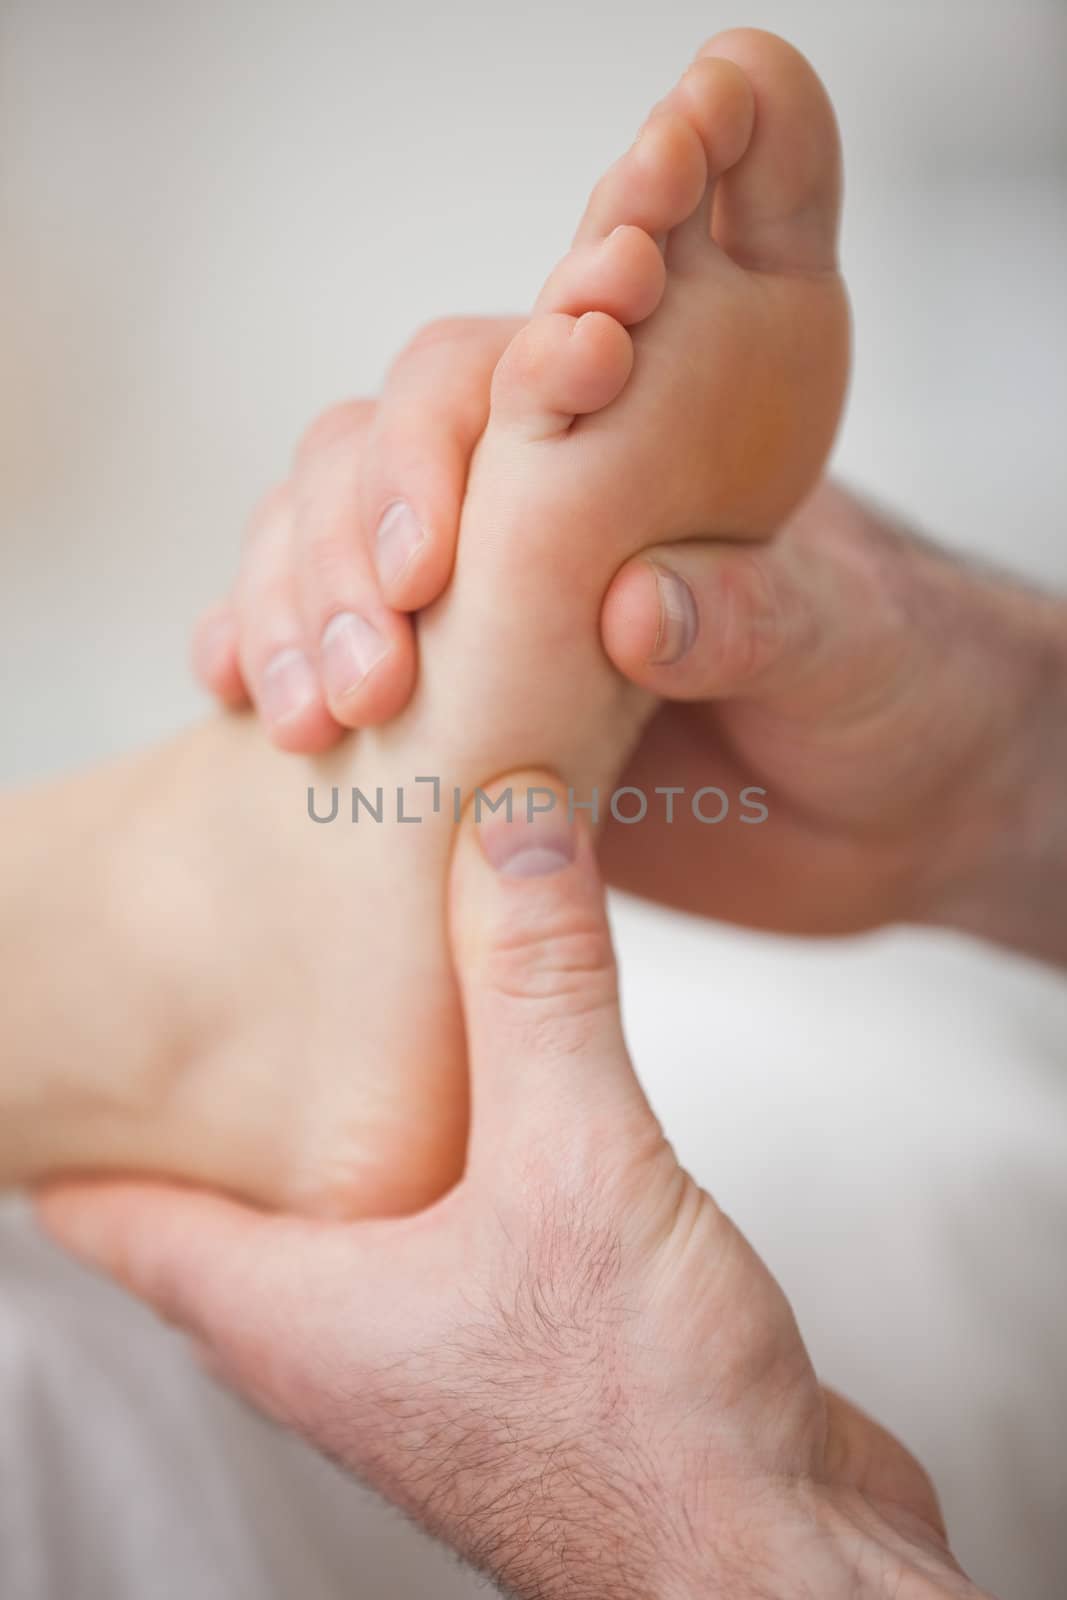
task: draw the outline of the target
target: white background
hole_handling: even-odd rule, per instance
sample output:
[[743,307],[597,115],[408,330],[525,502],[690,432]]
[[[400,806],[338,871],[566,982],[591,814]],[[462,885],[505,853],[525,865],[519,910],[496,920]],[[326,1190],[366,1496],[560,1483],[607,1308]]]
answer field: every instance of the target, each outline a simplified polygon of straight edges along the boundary
[[[742,8],[672,4],[183,4],[7,0],[0,17],[0,676],[0,777],[28,778],[161,737],[203,710],[183,665],[190,617],[230,576],[242,520],[313,413],[335,397],[374,390],[393,351],[419,323],[441,312],[521,309],[564,247],[588,188],[706,35],[738,20],[780,29],[809,53],[836,98],[847,150],[848,204],[844,254],[856,315],[856,378],[836,466],[944,538],[1053,584],[1067,584],[1067,278],[1067,8],[1050,0],[782,3]],[[1067,1577],[1067,986],[1049,974],[954,941],[906,933],[820,948],[707,929],[621,905],[617,917],[631,1039],[646,1082],[683,1155],[739,1219],[789,1287],[822,1373],[901,1432],[935,1474],[964,1565],[1008,1600],[1062,1600]],[[13,1351],[7,1423],[24,1421],[20,1450],[87,1451],[93,1470],[65,1496],[42,1469],[50,1551],[19,1555],[0,1538],[0,1589],[20,1600],[74,1596],[79,1597],[460,1595],[472,1585],[397,1523],[198,1385],[171,1344],[107,1293],[52,1263],[11,1221],[0,1239],[12,1286],[0,1316],[0,1355]],[[28,1386],[48,1398],[50,1422],[24,1400]],[[209,1462],[239,1460],[236,1484]]]

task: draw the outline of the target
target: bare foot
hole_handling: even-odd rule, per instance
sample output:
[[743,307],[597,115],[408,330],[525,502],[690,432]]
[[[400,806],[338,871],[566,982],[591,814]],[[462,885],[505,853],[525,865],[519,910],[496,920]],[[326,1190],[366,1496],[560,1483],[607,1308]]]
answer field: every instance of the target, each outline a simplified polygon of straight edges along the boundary
[[[472,467],[452,587],[420,620],[421,675],[410,708],[385,729],[364,732],[336,758],[338,778],[387,794],[401,784],[415,808],[414,777],[427,774],[466,791],[500,772],[534,764],[557,770],[583,797],[610,791],[654,707],[653,697],[621,679],[599,643],[599,610],[614,573],[638,549],[686,536],[766,537],[788,517],[821,472],[838,419],[847,373],[848,317],[835,255],[840,179],[837,131],[825,93],[806,62],[778,39],[744,31],[713,42],[649,119],[636,144],[596,187],[572,251],[547,281],[534,316],[512,339],[493,375],[489,419]],[[429,815],[424,788],[421,825],[323,829],[326,853],[341,871],[341,850],[360,855],[349,870],[373,926],[395,941],[395,969],[376,962],[358,1067],[376,1089],[361,1132],[358,1097],[349,1156],[353,1205],[365,1209],[373,1185],[453,1171],[458,1158],[432,1160],[424,1140],[444,1126],[439,1107],[463,1104],[463,1066],[442,957],[442,888],[452,823]],[[421,1134],[422,1166],[402,1159],[414,1122]],[[422,973],[416,1012],[412,1014],[411,972]],[[404,1063],[418,1063],[421,1082],[404,1081]],[[424,1074],[429,1042],[434,1076]]]
[[[743,31],[714,40],[650,117],[637,142],[596,187],[574,244],[494,370],[488,424],[474,458],[451,589],[420,620],[421,674],[407,711],[310,763],[274,755],[247,724],[214,728],[160,759],[154,801],[140,805],[142,860],[154,862],[158,904],[181,903],[188,959],[173,1014],[185,1016],[182,1050],[199,1064],[168,1079],[166,1135],[127,1130],[128,1162],[233,1186],[256,1198],[322,1214],[412,1210],[443,1190],[461,1171],[466,1125],[466,1082],[461,1023],[445,948],[444,887],[452,835],[451,798],[511,768],[552,768],[583,797],[611,790],[656,703],[613,669],[599,645],[600,604],[618,567],[647,545],[693,537],[764,538],[781,524],[819,476],[837,423],[847,374],[848,316],[835,254],[840,182],[837,131],[824,90],[803,58],[773,36]],[[289,720],[284,745],[320,750],[352,704],[319,677],[320,698]],[[305,663],[326,664],[321,639],[292,638]],[[351,822],[353,785],[384,815]],[[308,820],[308,785],[319,815],[338,814],[327,826]],[[165,840],[153,836],[161,808],[170,820]],[[217,776],[205,794],[205,765]]]

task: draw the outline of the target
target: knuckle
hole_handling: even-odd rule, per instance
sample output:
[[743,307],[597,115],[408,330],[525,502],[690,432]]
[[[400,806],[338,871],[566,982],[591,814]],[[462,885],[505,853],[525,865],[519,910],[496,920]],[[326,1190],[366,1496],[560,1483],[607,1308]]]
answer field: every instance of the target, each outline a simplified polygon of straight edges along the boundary
[[748,681],[757,678],[778,656],[787,627],[780,586],[774,581],[766,547],[738,554],[720,574],[720,589],[722,626],[712,631],[719,654],[719,664],[723,677],[732,682]]
[[375,408],[374,400],[361,398],[335,404],[319,414],[300,437],[294,453],[294,471],[300,473],[313,469],[322,455],[332,453],[338,446],[351,446],[360,438],[373,419]]
[[512,929],[497,939],[488,955],[482,980],[529,1025],[544,1033],[554,1034],[557,1025],[600,1014],[617,1003],[618,991],[616,966],[608,932],[602,919],[570,917],[547,927]]
[[302,578],[312,596],[332,598],[351,587],[353,558],[350,541],[335,529],[312,532],[304,542],[300,558]]
[[250,585],[241,598],[240,618],[237,636],[237,651],[242,670],[252,679],[256,679],[269,658],[278,650],[294,642],[299,633],[287,586],[278,576],[270,575]]
[[396,365],[437,346],[453,344],[478,337],[485,326],[482,318],[458,315],[435,319],[421,326],[402,349]]
[[279,536],[280,532],[288,527],[293,515],[293,497],[291,483],[286,480],[269,489],[256,504],[245,524],[242,541],[242,546],[246,551],[269,536]]

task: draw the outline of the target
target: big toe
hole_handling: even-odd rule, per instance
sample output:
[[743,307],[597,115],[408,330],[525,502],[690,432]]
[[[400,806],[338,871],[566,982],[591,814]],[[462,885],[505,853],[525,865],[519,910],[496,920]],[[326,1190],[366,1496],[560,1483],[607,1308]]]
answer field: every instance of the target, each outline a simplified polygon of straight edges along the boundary
[[841,151],[836,119],[827,92],[811,66],[797,50],[775,35],[754,29],[734,29],[716,36],[700,51],[700,57],[733,61],[747,76],[755,97],[755,119],[752,138],[741,160],[721,177],[715,197],[713,231],[717,243],[741,264],[772,271],[821,271],[835,268],[841,197]]

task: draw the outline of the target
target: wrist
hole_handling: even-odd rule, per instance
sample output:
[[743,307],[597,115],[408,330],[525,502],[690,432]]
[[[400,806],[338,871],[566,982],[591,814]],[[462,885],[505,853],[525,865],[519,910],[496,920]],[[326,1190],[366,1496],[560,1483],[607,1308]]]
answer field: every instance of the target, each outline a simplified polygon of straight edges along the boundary
[[[922,1516],[894,1502],[876,1502],[855,1491],[840,1491],[820,1497],[809,1526],[808,1545],[825,1563],[820,1573],[814,1566],[781,1567],[783,1582],[767,1591],[777,1600],[805,1600],[810,1592],[832,1600],[904,1600],[994,1600],[967,1578],[949,1549],[943,1529],[937,1530]],[[795,1581],[799,1577],[821,1576],[813,1589]]]
[[[700,1526],[693,1515],[697,1506],[730,1494],[720,1482],[682,1496],[690,1506],[689,1515],[678,1515],[680,1502],[660,1505],[643,1495],[640,1523],[601,1502],[594,1518],[564,1508],[537,1526],[552,1526],[567,1539],[537,1539],[514,1550],[509,1539],[484,1568],[516,1600],[574,1600],[587,1594],[610,1600],[704,1600],[719,1596],[733,1600],[887,1600],[992,1600],[967,1580],[936,1531],[919,1518],[900,1510],[888,1521],[864,1498],[856,1494],[854,1505],[812,1484],[787,1491],[746,1488],[747,1502],[730,1511],[720,1504],[710,1525]],[[566,1558],[557,1564],[556,1555],[564,1547]]]

